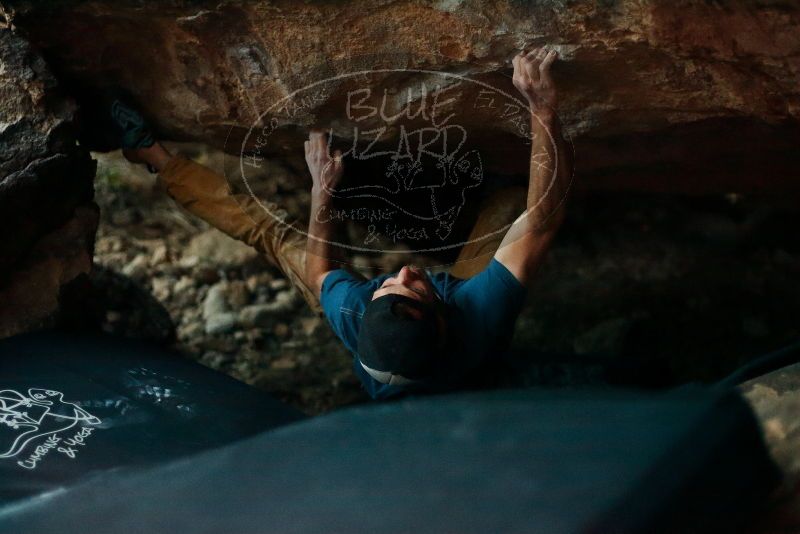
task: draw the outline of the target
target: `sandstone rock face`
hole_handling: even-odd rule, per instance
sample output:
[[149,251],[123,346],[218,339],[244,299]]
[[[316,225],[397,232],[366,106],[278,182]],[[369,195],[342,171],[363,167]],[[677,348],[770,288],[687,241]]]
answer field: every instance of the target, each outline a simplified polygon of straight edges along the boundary
[[57,314],[61,289],[91,267],[91,254],[97,222],[97,210],[92,202],[94,165],[86,150],[77,146],[73,125],[75,103],[59,93],[56,81],[41,58],[33,51],[25,40],[8,29],[0,27],[0,226],[3,237],[0,241],[0,337],[11,335],[38,325]]
[[797,416],[800,410],[800,364],[794,364],[772,372],[744,383],[741,388],[759,420],[764,433],[765,440],[776,463],[782,470],[785,478],[771,508],[753,532],[789,532],[796,531],[800,525],[800,459],[797,454],[800,449],[800,426]]
[[[72,89],[120,84],[133,92],[163,138],[205,141],[236,155],[245,139],[252,150],[255,137],[246,134],[264,112],[291,93],[322,80],[366,69],[389,69],[368,77],[373,96],[388,93],[395,110],[403,101],[405,89],[436,81],[436,71],[458,74],[513,94],[509,60],[522,45],[548,43],[556,45],[563,59],[555,71],[562,93],[560,114],[575,143],[577,167],[583,186],[672,191],[713,192],[798,189],[799,160],[795,149],[800,138],[800,6],[791,1],[674,2],[667,0],[566,1],[520,2],[509,0],[376,0],[333,2],[172,0],[168,2],[104,1],[38,2],[28,0],[2,0],[6,16],[36,44]],[[525,173],[527,147],[499,110],[492,118],[476,110],[482,86],[469,82],[453,90],[462,106],[458,119],[485,153],[487,170],[502,173]],[[298,93],[292,101],[293,112],[284,114],[264,155],[301,161],[300,141],[308,126],[337,124],[354,79],[345,76],[318,95]],[[384,141],[389,145],[399,135],[390,126]],[[372,118],[359,124],[363,132],[376,125]]]

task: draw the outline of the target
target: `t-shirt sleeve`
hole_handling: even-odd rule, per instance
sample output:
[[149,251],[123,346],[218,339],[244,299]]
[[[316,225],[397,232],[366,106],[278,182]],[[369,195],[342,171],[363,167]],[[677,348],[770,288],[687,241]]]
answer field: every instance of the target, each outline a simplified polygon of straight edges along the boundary
[[320,301],[325,315],[335,333],[350,352],[356,352],[358,334],[366,303],[372,293],[370,283],[343,269],[339,269],[330,272],[325,278],[321,290]]
[[453,302],[458,308],[464,322],[463,335],[466,343],[484,354],[505,351],[512,336],[515,322],[524,305],[527,293],[525,288],[508,269],[495,259],[493,259],[483,271],[459,285],[453,294]]

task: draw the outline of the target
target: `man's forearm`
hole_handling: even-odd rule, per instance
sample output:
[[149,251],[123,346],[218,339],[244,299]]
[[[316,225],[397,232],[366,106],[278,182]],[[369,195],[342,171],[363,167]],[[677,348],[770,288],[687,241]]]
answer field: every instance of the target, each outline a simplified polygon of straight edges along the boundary
[[306,277],[315,294],[319,298],[323,279],[323,275],[339,267],[341,261],[339,248],[332,244],[336,239],[338,231],[338,224],[323,215],[329,210],[334,200],[327,192],[312,190],[312,199],[306,251]]
[[530,161],[530,170],[527,203],[528,213],[528,225],[530,230],[541,233],[554,232],[560,225],[564,216],[564,206],[571,179],[571,156],[561,133],[560,126],[554,112],[546,111],[531,116],[531,128],[533,140]]

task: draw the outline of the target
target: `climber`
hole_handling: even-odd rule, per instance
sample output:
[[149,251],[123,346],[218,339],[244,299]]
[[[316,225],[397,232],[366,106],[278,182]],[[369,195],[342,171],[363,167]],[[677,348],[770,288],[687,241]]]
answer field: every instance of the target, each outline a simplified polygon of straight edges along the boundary
[[[120,102],[112,112],[128,160],[146,164],[157,173],[165,191],[186,209],[231,236],[256,248],[286,275],[315,312],[323,311],[336,334],[354,356],[354,368],[369,395],[380,400],[410,391],[435,391],[457,387],[507,348],[529,287],[564,216],[564,205],[571,179],[571,161],[555,115],[556,93],[550,69],[558,54],[550,46],[521,51],[513,60],[513,83],[530,104],[532,144],[528,193],[515,196],[526,201],[505,224],[513,222],[500,243],[464,246],[452,272],[432,274],[409,264],[397,272],[366,280],[342,268],[340,250],[332,245],[338,220],[314,215],[332,209],[332,191],[343,177],[344,163],[339,150],[330,155],[326,134],[313,130],[305,144],[306,161],[312,177],[312,203],[308,237],[272,217],[250,196],[232,194],[224,177],[180,155],[174,155],[153,139],[138,113]],[[491,199],[482,209],[472,235],[484,235],[486,224],[497,225],[497,207],[501,211],[515,204],[507,199]]]

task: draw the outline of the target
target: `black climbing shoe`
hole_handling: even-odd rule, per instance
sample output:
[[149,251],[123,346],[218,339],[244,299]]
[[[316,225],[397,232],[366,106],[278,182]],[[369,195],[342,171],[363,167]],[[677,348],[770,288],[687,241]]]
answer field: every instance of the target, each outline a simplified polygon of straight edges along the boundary
[[155,141],[153,135],[144,118],[137,108],[132,99],[125,91],[116,88],[99,90],[84,93],[79,100],[83,117],[81,141],[89,150],[108,151],[121,148],[126,149],[138,149],[152,146]]
[[109,111],[112,120],[118,131],[118,136],[122,148],[135,149],[150,147],[154,144],[154,138],[142,115],[130,104],[122,96],[118,95],[112,98]]

